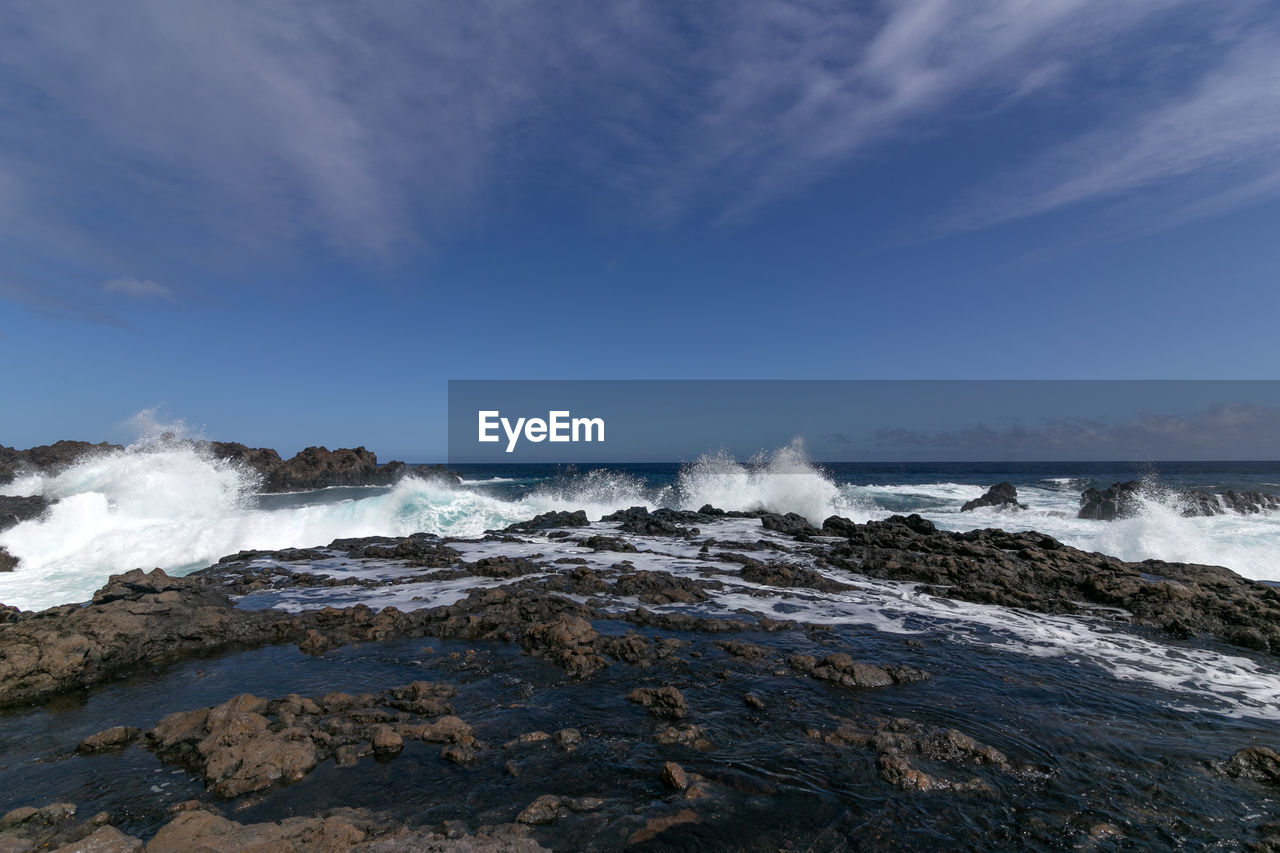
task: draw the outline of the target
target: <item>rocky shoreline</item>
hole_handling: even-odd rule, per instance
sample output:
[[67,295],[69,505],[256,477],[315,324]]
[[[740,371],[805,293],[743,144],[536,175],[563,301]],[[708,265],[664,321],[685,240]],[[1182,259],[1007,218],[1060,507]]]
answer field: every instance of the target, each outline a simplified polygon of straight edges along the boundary
[[[251,448],[241,443],[177,439],[170,436],[162,440],[161,446],[189,446],[213,459],[233,462],[259,477],[262,490],[269,493],[311,490],[339,486],[386,486],[408,475],[457,480],[443,465],[411,465],[395,460],[379,464],[376,454],[362,447],[330,450],[323,446],[307,447],[286,460],[272,448]],[[0,444],[0,485],[25,474],[56,474],[86,457],[125,450],[119,445],[64,440],[20,451]],[[0,525],[4,522],[8,509],[0,504]]]
[[[1051,614],[1074,614],[1179,640],[1229,644],[1268,656],[1280,655],[1280,591],[1215,567],[1118,560],[1073,549],[1038,533],[942,532],[916,515],[863,524],[832,516],[818,529],[798,515],[723,512],[708,506],[697,512],[629,508],[592,525],[583,513],[551,513],[476,540],[445,540],[427,535],[335,541],[324,547],[236,554],[184,578],[137,570],[114,577],[89,602],[32,613],[0,608],[0,706],[22,715],[36,703],[91,702],[102,692],[189,666],[277,649],[316,663],[427,641],[452,649],[448,671],[544,685],[513,705],[485,706],[487,688],[436,678],[396,681],[353,692],[329,685],[311,693],[235,691],[211,704],[179,708],[151,719],[100,719],[100,728],[66,745],[66,762],[100,762],[135,753],[188,776],[204,793],[132,824],[111,812],[79,821],[68,803],[29,802],[0,819],[0,850],[50,848],[120,850],[220,849],[511,850],[684,846],[737,847],[726,820],[778,787],[734,770],[749,729],[771,719],[772,750],[826,756],[854,776],[846,783],[894,793],[870,821],[888,820],[900,797],[958,798],[941,811],[1035,790],[1056,773],[1031,747],[986,742],[997,729],[872,710],[872,695],[889,710],[935,680],[926,647],[901,644],[889,655],[858,652],[859,633],[785,616],[752,600],[776,590],[803,600],[854,595],[873,578],[902,583],[932,597]],[[269,803],[337,770],[425,760],[531,794],[504,807],[457,790],[428,811],[472,816],[426,822],[335,797],[314,797],[302,817],[238,820],[241,809],[271,817]],[[1202,758],[1202,771],[1255,797],[1280,781],[1280,756],[1255,743]],[[610,697],[609,738],[578,725],[536,728],[520,708],[566,695]],[[793,839],[813,849],[896,849],[905,829],[847,844],[852,813],[847,802],[826,828],[796,825]],[[1068,825],[1030,830],[1033,838],[1124,839],[1124,828],[1063,817]],[[560,778],[585,755],[622,757],[634,779]],[[1256,821],[1247,843],[1277,844],[1277,825]],[[719,595],[745,604],[729,612],[705,609]]]

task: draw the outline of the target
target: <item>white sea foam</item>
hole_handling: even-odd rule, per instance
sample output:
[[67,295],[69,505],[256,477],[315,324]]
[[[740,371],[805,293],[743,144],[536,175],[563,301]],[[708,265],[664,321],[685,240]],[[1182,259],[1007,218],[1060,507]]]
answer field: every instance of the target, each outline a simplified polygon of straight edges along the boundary
[[1157,495],[1144,498],[1140,516],[1115,522],[1077,520],[1078,493],[1056,485],[1019,488],[1019,499],[1031,508],[1017,513],[986,508],[962,514],[958,506],[985,491],[981,486],[962,483],[843,485],[807,461],[798,443],[742,463],[723,453],[705,455],[682,469],[672,485],[652,487],[630,474],[596,469],[573,478],[543,483],[519,499],[503,499],[485,490],[501,484],[501,478],[462,486],[410,478],[352,499],[346,489],[260,505],[256,478],[236,466],[201,453],[196,446],[166,437],[175,427],[151,422],[140,425],[145,437],[124,450],[93,455],[57,474],[23,476],[3,487],[5,495],[42,495],[58,502],[43,516],[0,532],[0,544],[21,561],[16,572],[0,574],[0,602],[29,609],[87,599],[112,573],[156,566],[181,574],[240,550],[319,546],[341,537],[408,534],[419,531],[468,538],[545,512],[583,509],[593,521],[619,508],[668,506],[695,510],[707,503],[728,510],[796,511],[817,525],[833,513],[864,521],[917,510],[946,530],[993,526],[1013,530],[1038,529],[1074,546],[1135,560],[1155,558],[1226,565],[1250,577],[1280,581],[1280,513],[1183,518],[1175,505]]

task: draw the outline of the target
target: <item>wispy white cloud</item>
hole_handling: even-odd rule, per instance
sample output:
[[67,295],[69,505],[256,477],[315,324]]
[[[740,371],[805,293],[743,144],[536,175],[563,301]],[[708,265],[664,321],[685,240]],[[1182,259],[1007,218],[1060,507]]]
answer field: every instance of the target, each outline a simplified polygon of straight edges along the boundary
[[959,229],[973,229],[1149,188],[1164,192],[1163,209],[1150,215],[1156,222],[1171,224],[1213,215],[1280,195],[1280,35],[1273,32],[1257,34],[1229,50],[1223,61],[1183,92],[1102,128],[1084,134],[1042,152],[998,182],[979,199],[958,214],[952,225]]
[[[109,269],[156,269],[201,249],[218,262],[318,245],[355,257],[391,258],[433,244],[530,179],[552,174],[556,183],[645,219],[736,221],[884,152],[969,119],[1056,98],[1073,105],[1063,127],[1078,137],[1032,157],[1028,166],[957,215],[955,227],[978,227],[1165,183],[1230,172],[1231,182],[1212,181],[1192,198],[1204,215],[1275,194],[1277,139],[1280,39],[1254,25],[1267,0],[1208,5],[1187,0],[886,0],[857,4],[816,0],[755,4],[659,4],[484,0],[444,4],[150,0],[78,6],[18,1],[0,32],[0,94],[13,116],[0,125],[0,230],[25,250],[74,261],[95,286]],[[1190,28],[1200,40],[1190,48],[1176,35]],[[1078,85],[1089,74],[1104,78],[1105,86]]]
[[134,278],[119,278],[109,280],[103,283],[102,289],[105,294],[120,295],[142,300],[159,300],[173,302],[177,300],[169,287],[150,280],[142,280]]

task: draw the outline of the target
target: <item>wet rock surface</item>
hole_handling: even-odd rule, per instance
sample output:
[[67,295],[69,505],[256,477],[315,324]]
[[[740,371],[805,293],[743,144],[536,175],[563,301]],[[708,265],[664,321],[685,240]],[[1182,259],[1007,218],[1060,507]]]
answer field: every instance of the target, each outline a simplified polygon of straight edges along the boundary
[[[1222,567],[1149,561],[1129,563],[1098,553],[1083,552],[1037,532],[1009,533],[993,528],[960,533],[937,531],[930,522],[917,516],[895,516],[885,521],[849,526],[847,520],[827,521],[825,530],[842,532],[845,541],[826,550],[818,562],[874,577],[909,580],[927,584],[934,594],[973,602],[1022,608],[1045,613],[1087,613],[1112,618],[1122,618],[1163,630],[1176,637],[1211,636],[1228,643],[1275,654],[1280,652],[1280,590],[1242,577]],[[1106,612],[1106,608],[1119,608],[1127,613]]]
[[[243,552],[184,578],[140,570],[114,576],[89,602],[36,613],[0,610],[0,701],[12,708],[5,726],[48,727],[38,750],[0,732],[0,779],[9,784],[0,849],[201,849],[340,850],[815,849],[937,849],[1046,849],[1076,845],[1195,846],[1213,834],[1167,785],[1219,786],[1221,801],[1249,805],[1280,781],[1280,757],[1264,745],[1133,758],[1126,742],[1104,756],[1095,715],[1103,675],[1048,658],[1026,658],[1089,693],[1071,713],[1087,719],[1077,741],[1043,736],[1037,721],[1059,714],[1036,675],[940,647],[958,642],[905,623],[891,641],[865,624],[819,624],[825,608],[901,580],[897,594],[1094,616],[1121,632],[1133,621],[1180,637],[1201,634],[1273,654],[1280,595],[1219,568],[1152,563],[1131,564],[1070,549],[1041,534],[944,533],[916,516],[863,525],[833,517],[820,527],[769,514],[718,514],[710,507],[688,515],[626,510],[584,529],[573,512],[473,541],[421,536],[341,540],[322,547]],[[52,789],[69,804],[86,774],[123,783],[82,807],[90,819],[34,794]],[[1016,699],[998,709],[971,690],[1004,678]],[[1269,824],[1251,804],[1244,827],[1250,843],[1266,843]],[[1098,776],[1116,792],[1105,804],[1088,798]],[[155,683],[157,712],[129,699]],[[32,791],[12,787],[18,767],[33,774]],[[61,730],[58,715],[81,714],[88,722]],[[1148,784],[1120,783],[1137,771]]]

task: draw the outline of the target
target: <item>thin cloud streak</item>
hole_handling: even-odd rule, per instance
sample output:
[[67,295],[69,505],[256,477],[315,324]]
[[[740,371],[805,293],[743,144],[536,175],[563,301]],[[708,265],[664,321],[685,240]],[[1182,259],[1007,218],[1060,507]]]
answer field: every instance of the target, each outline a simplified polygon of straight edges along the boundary
[[[1280,194],[1280,33],[1259,33],[1231,51],[1223,63],[1200,79],[1189,93],[1113,126],[1094,131],[1044,153],[1005,177],[993,192],[953,220],[951,230],[974,230],[1087,202],[1114,198],[1132,191],[1190,184],[1174,210],[1161,213],[1157,220],[1163,224],[1179,224],[1265,201]],[[1206,192],[1201,182],[1212,175],[1215,189]]]
[[121,295],[140,300],[159,300],[171,302],[177,301],[171,289],[164,285],[148,280],[141,280],[132,278],[110,279],[102,284],[103,293],[114,295]]
[[1268,30],[1241,37],[1258,0],[1210,10],[1189,0],[980,0],[970,3],[917,0],[852,6],[832,0],[658,7],[649,4],[480,0],[458,4],[134,0],[106,6],[17,3],[0,33],[0,95],[19,118],[0,125],[0,229],[13,241],[88,269],[81,291],[126,268],[143,281],[169,280],[198,253],[214,257],[285,254],[316,246],[361,260],[396,259],[437,245],[547,163],[585,199],[621,208],[638,220],[665,225],[691,220],[738,223],[857,164],[892,141],[938,134],[957,122],[1016,108],[1070,89],[1082,71],[1130,62],[1137,43],[1159,53],[1162,26],[1187,9],[1217,40],[1202,47],[1200,77],[1156,106],[1140,84],[1129,88],[1145,103],[1137,118],[1113,121],[1039,156],[952,221],[952,230],[978,228],[1140,189],[1227,172],[1236,182],[1203,190],[1193,200],[1206,215],[1273,196],[1280,173],[1280,42]]

